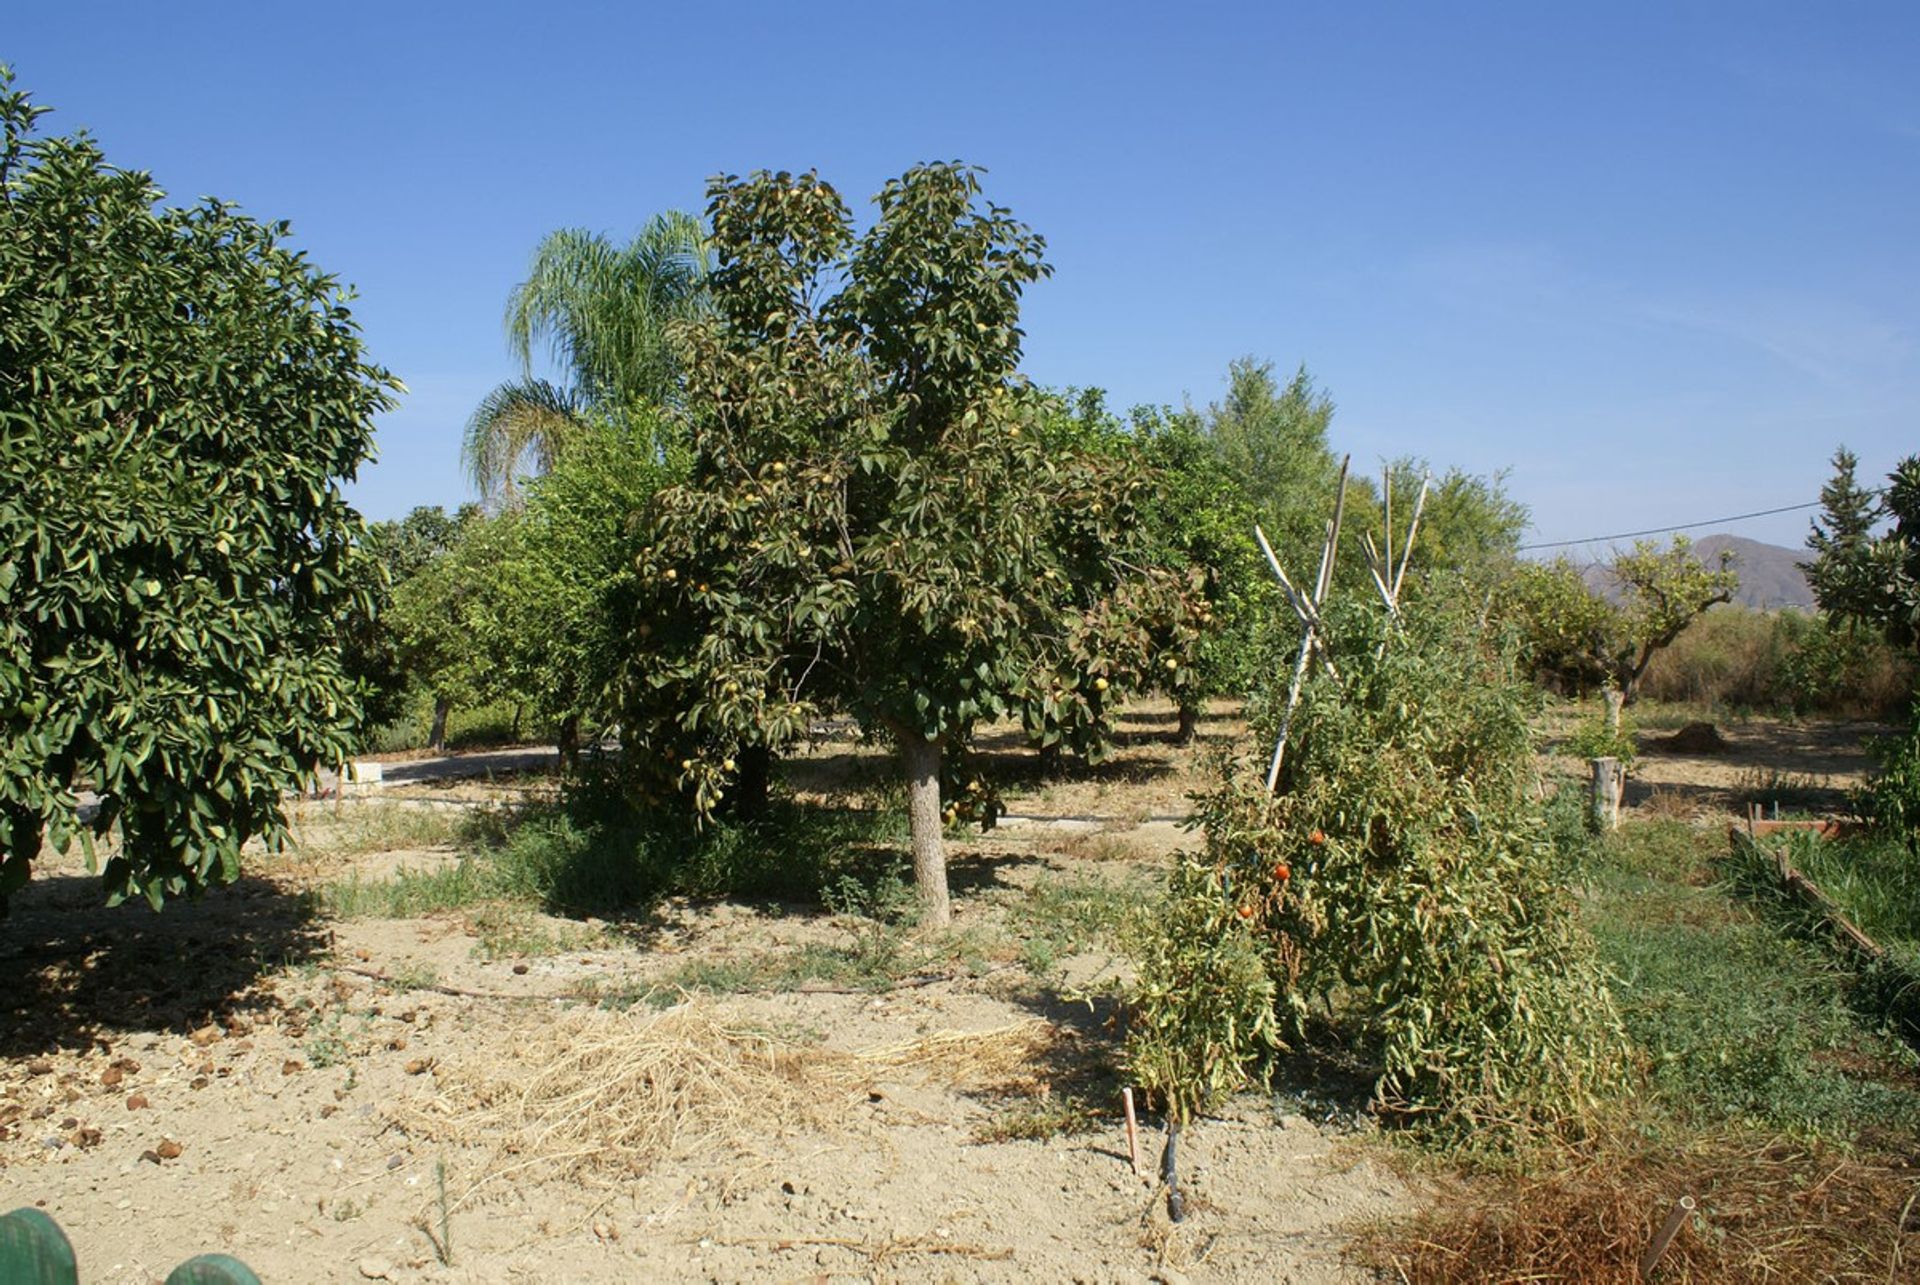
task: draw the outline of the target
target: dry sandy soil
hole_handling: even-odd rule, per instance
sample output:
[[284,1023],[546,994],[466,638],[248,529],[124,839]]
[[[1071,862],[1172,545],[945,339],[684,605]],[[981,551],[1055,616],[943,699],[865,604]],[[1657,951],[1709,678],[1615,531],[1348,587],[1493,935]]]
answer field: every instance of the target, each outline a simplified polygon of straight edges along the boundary
[[[449,849],[353,843],[354,811],[512,795],[524,781],[409,782],[371,799],[305,807],[303,849],[261,861],[241,884],[154,916],[142,906],[101,909],[92,879],[56,860],[16,902],[0,951],[16,983],[0,1012],[0,1207],[43,1205],[73,1237],[87,1282],[150,1282],[196,1251],[231,1250],[271,1281],[862,1280],[1341,1280],[1342,1225],[1395,1212],[1409,1198],[1399,1179],[1323,1109],[1310,1121],[1298,1101],[1248,1098],[1183,1138],[1181,1168],[1190,1215],[1176,1228],[1154,1190],[1131,1172],[1117,1099],[1087,1128],[1023,1140],[1020,1120],[1046,1117],[1056,1086],[1113,1083],[1110,1004],[1071,999],[1075,987],[1114,973],[1112,956],[1087,950],[1035,975],[1019,962],[1011,918],[1038,880],[1152,881],[1178,843],[1196,754],[1164,743],[1170,719],[1160,710],[1135,718],[1118,761],[1074,782],[1017,789],[1002,829],[954,845],[958,935],[981,945],[978,960],[876,995],[823,987],[695,1001],[693,1010],[594,1006],[592,996],[630,996],[685,966],[850,939],[863,926],[813,910],[723,903],[669,905],[641,924],[522,924],[533,949],[503,952],[467,914],[333,920],[315,911],[309,891],[357,871],[364,880],[458,859]],[[688,1013],[739,1032],[768,1032],[792,1066],[747,1068],[734,1097],[659,1111],[683,1136],[646,1164],[623,1167],[592,1128],[571,1160],[501,1115],[558,1056],[598,1040],[639,1057],[661,1051],[651,1023]],[[883,771],[857,745],[828,745],[795,771],[803,791]],[[1222,716],[1207,723],[1202,745],[1237,730]],[[1141,1153],[1150,1171],[1160,1135],[1146,1122]]]
[[[371,798],[304,807],[302,850],[260,862],[239,885],[154,915],[141,906],[101,909],[95,883],[69,861],[49,864],[0,931],[0,1207],[43,1205],[73,1237],[87,1282],[154,1282],[193,1252],[231,1250],[271,1281],[1343,1280],[1346,1228],[1401,1211],[1414,1196],[1347,1113],[1293,1098],[1246,1097],[1182,1139],[1189,1218],[1170,1225],[1161,1196],[1131,1172],[1117,1102],[1098,1107],[1088,1128],[1021,1139],[1019,1126],[1079,1092],[1109,1101],[1115,1041],[1109,1004],[1074,997],[1121,965],[1093,949],[1033,970],[1019,951],[1020,909],[1042,881],[1152,882],[1187,836],[1179,824],[1203,754],[1243,731],[1224,711],[1205,721],[1198,750],[1169,746],[1167,710],[1132,715],[1118,760],[1068,783],[1035,782],[1010,738],[1001,746],[1012,814],[999,831],[955,844],[956,930],[973,954],[879,994],[816,986],[698,1001],[688,1010],[592,1002],[635,995],[687,968],[855,939],[867,927],[805,907],[677,902],[632,925],[533,918],[505,948],[471,912],[332,920],[309,894],[356,872],[365,880],[458,860],[449,847],[356,841],[371,811],[513,798],[526,780],[408,781]],[[1736,749],[1714,760],[1642,753],[1639,804],[1736,810],[1746,782],[1817,777],[1829,789],[1858,772],[1857,729],[1754,724],[1726,730]],[[639,1089],[640,1116],[596,1118],[604,1103],[566,1099],[555,1061],[598,1042],[624,1067],[663,1053],[661,1022],[687,1017],[742,1037],[704,1050],[726,1064],[676,1082],[671,1063]],[[839,789],[887,769],[851,743],[825,746],[793,771],[800,789]],[[637,1121],[679,1129],[638,1164],[614,1144]],[[1148,1128],[1141,1149],[1150,1168],[1160,1136]]]

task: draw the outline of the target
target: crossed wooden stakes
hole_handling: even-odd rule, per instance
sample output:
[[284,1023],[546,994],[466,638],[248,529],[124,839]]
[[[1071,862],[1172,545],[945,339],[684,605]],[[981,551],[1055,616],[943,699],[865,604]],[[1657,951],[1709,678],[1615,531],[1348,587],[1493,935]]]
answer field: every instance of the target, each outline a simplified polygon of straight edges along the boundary
[[[1304,631],[1289,689],[1288,699],[1267,776],[1268,793],[1276,791],[1293,718],[1312,659],[1318,655],[1328,675],[1337,683],[1341,680],[1325,638],[1322,610],[1331,587],[1348,488],[1349,457],[1343,458],[1333,515],[1328,522],[1313,593],[1302,592],[1289,577],[1258,523],[1254,529],[1256,539]],[[1392,477],[1390,468],[1383,468],[1384,552],[1366,532],[1362,535],[1370,576],[1391,617],[1398,618],[1398,600],[1430,485],[1430,474],[1423,477],[1397,567],[1394,562]]]

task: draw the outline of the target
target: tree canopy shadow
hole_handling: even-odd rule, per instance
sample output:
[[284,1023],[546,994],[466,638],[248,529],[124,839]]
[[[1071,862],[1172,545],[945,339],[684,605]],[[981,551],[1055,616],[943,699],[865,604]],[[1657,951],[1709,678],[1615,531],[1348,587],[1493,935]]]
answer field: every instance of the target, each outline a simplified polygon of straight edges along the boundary
[[956,847],[948,849],[949,890],[955,896],[968,896],[991,890],[1013,888],[1019,886],[1004,876],[1007,871],[1024,866],[1045,866],[1049,864],[1045,853],[1019,850],[982,851]]
[[157,914],[144,902],[104,906],[97,877],[60,874],[39,877],[14,898],[11,915],[0,923],[0,967],[10,979],[0,1009],[0,1056],[15,1057],[84,1047],[115,1034],[172,1032],[185,1034],[210,1022],[274,1007],[272,971],[322,955],[329,948],[329,931],[316,917],[311,897],[252,874],[197,898],[171,901]]
[[1180,770],[1171,757],[1164,754],[1131,754],[1092,764],[1073,758],[1064,758],[1050,764],[1028,749],[981,749],[971,759],[1002,787],[1033,788],[1048,784],[1074,783],[1140,784],[1175,776]]

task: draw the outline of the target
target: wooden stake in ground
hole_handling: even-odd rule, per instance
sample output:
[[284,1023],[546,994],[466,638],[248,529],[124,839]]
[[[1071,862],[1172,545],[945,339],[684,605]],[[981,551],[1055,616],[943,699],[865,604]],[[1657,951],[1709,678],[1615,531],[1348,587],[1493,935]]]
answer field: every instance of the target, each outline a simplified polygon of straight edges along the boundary
[[1639,1264],[1641,1280],[1650,1280],[1654,1269],[1687,1217],[1695,1210],[1697,1204],[1692,1196],[1682,1196],[1675,1202],[1665,1222],[1650,1244]]
[[1261,529],[1256,525],[1256,538],[1278,578],[1303,626],[1302,640],[1289,690],[1289,696],[1268,774],[1267,786],[1270,793],[1276,788],[1292,720],[1311,659],[1316,649],[1325,650],[1319,638],[1320,609],[1331,586],[1345,504],[1350,456],[1342,460],[1334,514],[1329,523],[1313,594],[1308,598],[1293,587]]
[[[1276,790],[1292,721],[1312,659],[1317,652],[1329,675],[1338,683],[1339,677],[1325,639],[1321,611],[1332,585],[1347,492],[1350,457],[1343,458],[1334,513],[1326,528],[1326,537],[1312,594],[1301,591],[1288,575],[1258,524],[1254,527],[1257,542],[1304,630],[1289,689],[1288,698],[1267,778],[1268,792]],[[1383,470],[1384,554],[1368,534],[1362,536],[1370,575],[1390,617],[1398,618],[1398,601],[1430,485],[1430,474],[1423,478],[1405,538],[1401,543],[1399,562],[1395,565],[1391,469]]]
[[1122,1097],[1130,1161],[1135,1178],[1144,1178],[1141,1169],[1139,1150],[1137,1120],[1132,1088],[1127,1087],[1122,1089]]

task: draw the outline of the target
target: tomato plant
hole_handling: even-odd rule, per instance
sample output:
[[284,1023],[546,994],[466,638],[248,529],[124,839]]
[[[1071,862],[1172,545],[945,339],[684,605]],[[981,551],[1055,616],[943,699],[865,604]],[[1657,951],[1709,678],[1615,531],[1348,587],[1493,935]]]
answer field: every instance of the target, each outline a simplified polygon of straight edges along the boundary
[[[1415,592],[1399,624],[1365,603],[1337,605],[1327,613],[1339,677],[1317,675],[1300,704],[1278,792],[1265,790],[1263,749],[1232,763],[1200,808],[1208,842],[1172,882],[1169,927],[1142,952],[1132,1056],[1145,1082],[1195,1110],[1238,1075],[1251,1074],[1276,1041],[1305,1039],[1309,1012],[1333,1013],[1344,1036],[1376,1068],[1378,1105],[1399,1116],[1544,1127],[1573,1117],[1624,1075],[1623,1037],[1602,973],[1579,927],[1547,833],[1534,769],[1529,690],[1516,676],[1512,652],[1443,586]],[[1263,965],[1260,983],[1214,959],[1220,944],[1167,936],[1209,915],[1252,944]],[[1251,710],[1256,743],[1275,734],[1279,700],[1270,694]],[[1271,993],[1276,1025],[1249,1025],[1245,1006]],[[1231,1004],[1194,987],[1246,987]],[[1185,1005],[1203,1015],[1175,1018],[1161,1010]],[[1175,1038],[1196,1042],[1183,1050],[1162,1047]]]

